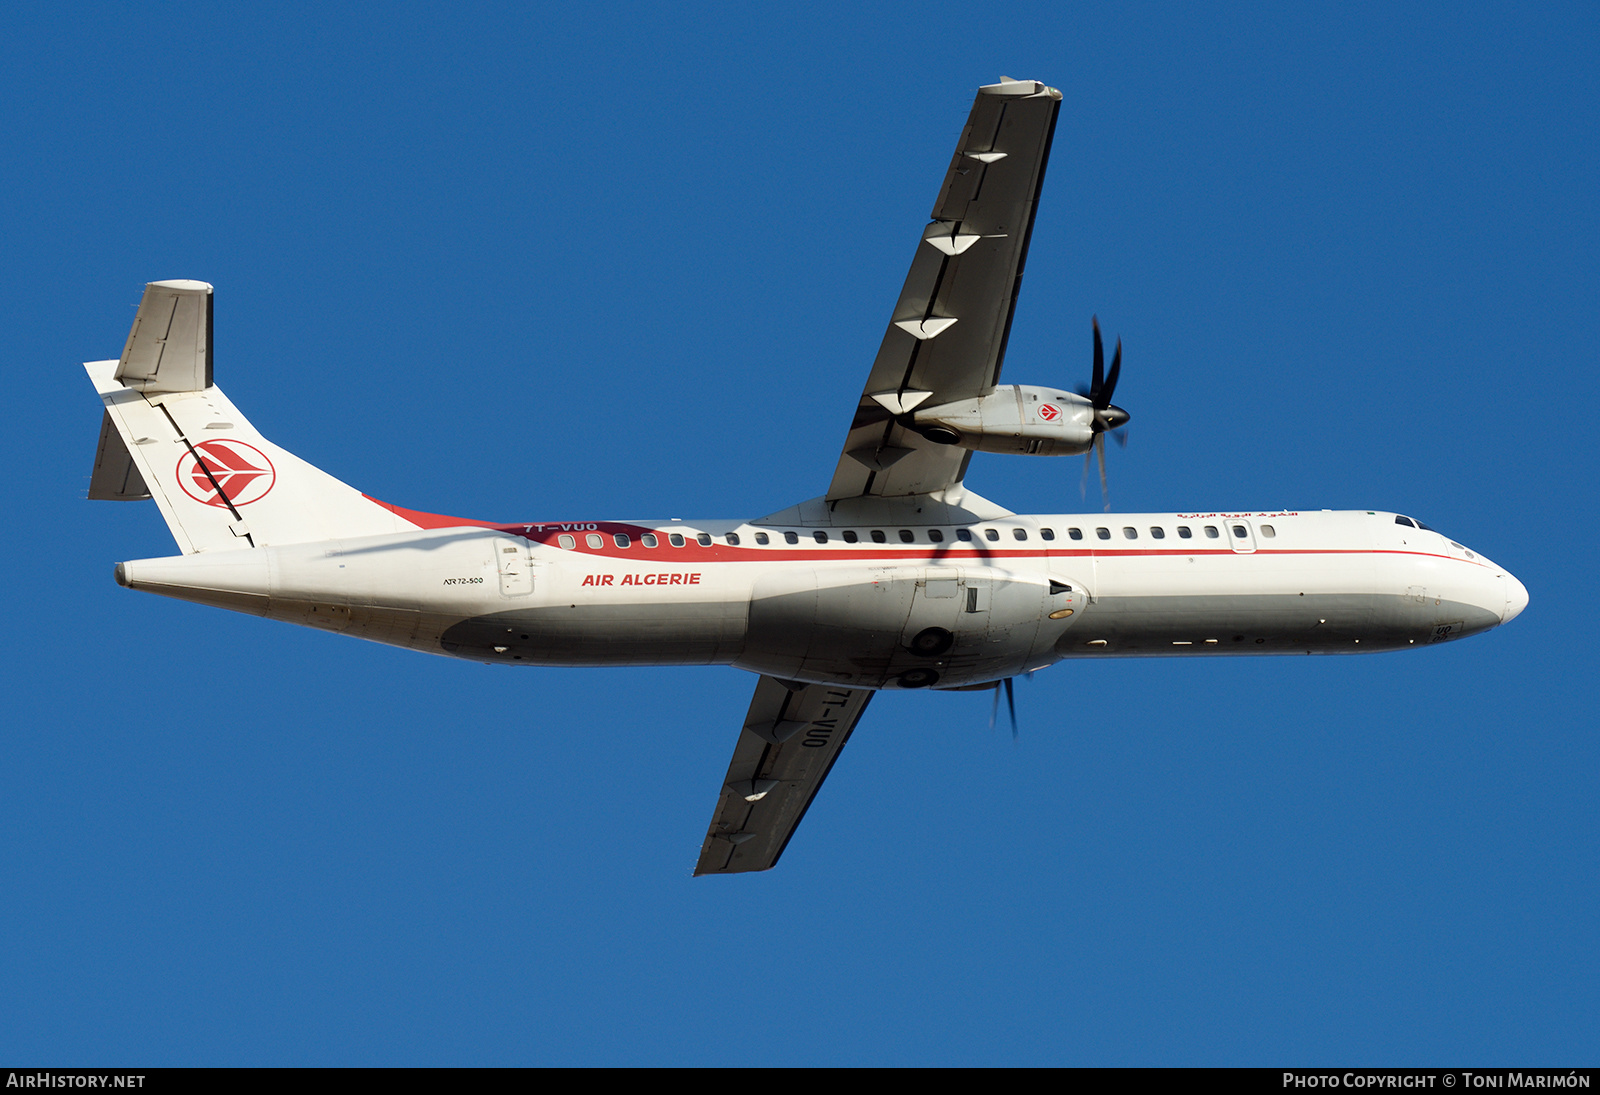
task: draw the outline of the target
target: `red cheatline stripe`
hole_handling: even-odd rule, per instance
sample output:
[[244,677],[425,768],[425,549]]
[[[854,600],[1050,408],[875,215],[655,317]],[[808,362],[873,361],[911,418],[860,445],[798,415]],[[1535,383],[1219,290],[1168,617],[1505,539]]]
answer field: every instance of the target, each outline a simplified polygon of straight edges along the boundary
[[[933,567],[947,561],[979,561],[1001,559],[1089,558],[1299,555],[1409,555],[1486,566],[1483,562],[1464,560],[1440,553],[1394,549],[1276,548],[1239,552],[1226,548],[1103,549],[1055,547],[992,549],[961,546],[973,542],[957,541],[945,549],[935,545],[919,545],[898,550],[877,546],[764,546],[699,545],[692,528],[679,531],[686,539],[683,548],[670,547],[666,538],[674,530],[612,522],[533,522],[502,524],[410,510],[363,495],[420,528],[481,527],[523,537],[533,543],[557,548],[559,535],[573,535],[577,546],[569,550],[585,556],[649,563],[659,558],[683,563],[788,561],[919,562]],[[592,533],[605,537],[605,545],[598,549],[589,548],[582,537]],[[618,548],[610,537],[625,532],[635,543],[628,548]],[[639,541],[644,534],[656,535],[661,542],[657,548],[645,548]]]

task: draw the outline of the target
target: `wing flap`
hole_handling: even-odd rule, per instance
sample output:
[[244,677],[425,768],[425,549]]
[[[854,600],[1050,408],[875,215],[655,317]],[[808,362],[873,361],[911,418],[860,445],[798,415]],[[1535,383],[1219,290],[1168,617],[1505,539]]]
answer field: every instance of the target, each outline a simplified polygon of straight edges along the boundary
[[694,874],[733,873],[767,870],[776,864],[871,698],[872,691],[785,682],[763,675],[757,685]]

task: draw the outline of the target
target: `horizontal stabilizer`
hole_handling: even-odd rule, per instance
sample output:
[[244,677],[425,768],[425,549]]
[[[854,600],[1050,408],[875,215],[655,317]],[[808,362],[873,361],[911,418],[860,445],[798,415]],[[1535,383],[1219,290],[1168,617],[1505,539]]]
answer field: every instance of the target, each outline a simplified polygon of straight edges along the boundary
[[213,348],[211,339],[213,286],[199,281],[176,280],[148,283],[114,377],[125,387],[150,394],[200,391],[212,385]]

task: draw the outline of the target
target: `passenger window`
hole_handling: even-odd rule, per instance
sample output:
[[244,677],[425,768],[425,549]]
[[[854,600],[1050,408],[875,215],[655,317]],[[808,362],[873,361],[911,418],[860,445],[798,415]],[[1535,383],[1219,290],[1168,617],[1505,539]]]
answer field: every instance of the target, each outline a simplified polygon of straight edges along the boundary
[[854,543],[858,542],[858,535],[854,530],[849,530],[842,533],[844,541],[848,543]]
[[820,544],[824,544],[828,542],[829,538],[827,532],[819,530],[813,532],[813,537],[816,542]]
[[671,546],[675,548],[682,548],[685,544],[685,538],[680,533],[670,533],[668,539]]
[[886,534],[881,530],[871,530],[871,540],[876,543],[886,543]]
[[658,545],[658,538],[652,533],[646,533],[641,538],[642,545],[647,548],[656,548]]
[[1123,533],[1126,539],[1131,540],[1135,540],[1139,537],[1136,529],[1132,527],[1123,527]]
[[1214,526],[1207,525],[1203,527],[1206,538],[1219,538],[1219,530]]
[[956,530],[957,541],[968,542],[972,541],[972,531],[968,528],[960,528]]
[[939,543],[943,541],[944,537],[942,531],[936,528],[928,530],[928,537],[931,543]]
[[1109,529],[1102,527],[1096,527],[1096,533],[1097,537],[1102,540],[1109,540],[1111,536]]
[[999,541],[999,531],[993,528],[985,529],[984,531],[985,538],[989,541]]
[[1178,526],[1177,531],[1179,538],[1187,539],[1192,538],[1192,530],[1187,526]]
[[1068,534],[1071,540],[1083,540],[1083,535],[1081,529],[1074,527],[1068,529]]
[[914,533],[910,530],[902,528],[899,532],[899,539],[905,543],[912,543],[915,539]]
[[761,546],[765,546],[769,544],[770,539],[768,534],[764,532],[756,532],[755,537],[756,543]]
[[1275,537],[1275,529],[1271,524],[1260,525],[1259,530],[1262,536],[1266,538],[1271,538]]
[[710,546],[712,542],[712,538],[710,534],[706,533],[698,533],[696,539],[701,546]]
[[619,548],[629,548],[631,545],[631,539],[628,534],[622,533],[618,533],[613,536],[614,543]]
[[1041,539],[1048,541],[1053,541],[1055,538],[1055,531],[1051,528],[1042,528],[1040,531]]
[[785,542],[792,545],[798,543],[798,534],[792,531],[789,531],[784,533]]
[[1415,527],[1411,519],[1403,516],[1395,516],[1395,524],[1409,527]]
[[1165,539],[1165,532],[1163,528],[1156,526],[1152,526],[1149,530],[1150,534],[1153,539]]
[[1233,525],[1232,532],[1235,538],[1245,539],[1248,535],[1246,527],[1242,525]]
[[586,544],[591,549],[598,549],[602,548],[604,542],[602,536],[596,533],[590,533],[586,535]]
[[569,534],[563,534],[559,536],[558,541],[561,548],[570,550],[575,548],[576,544],[575,537]]
[[739,534],[730,532],[725,535],[725,540],[728,545],[732,546],[736,546],[740,544],[740,538]]
[[1018,541],[1024,541],[1028,539],[1027,531],[1022,528],[1014,528],[1013,533],[1014,539]]

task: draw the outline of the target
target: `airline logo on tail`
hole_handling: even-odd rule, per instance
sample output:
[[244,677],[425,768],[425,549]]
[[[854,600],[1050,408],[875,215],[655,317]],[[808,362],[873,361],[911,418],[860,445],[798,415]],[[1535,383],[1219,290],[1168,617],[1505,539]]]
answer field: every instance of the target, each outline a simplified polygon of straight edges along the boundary
[[194,445],[196,455],[186,452],[177,463],[178,484],[191,498],[208,505],[224,508],[231,502],[234,507],[240,507],[259,500],[271,491],[276,479],[276,471],[267,456],[252,445],[232,439],[212,439]]

